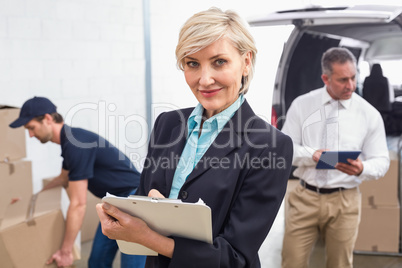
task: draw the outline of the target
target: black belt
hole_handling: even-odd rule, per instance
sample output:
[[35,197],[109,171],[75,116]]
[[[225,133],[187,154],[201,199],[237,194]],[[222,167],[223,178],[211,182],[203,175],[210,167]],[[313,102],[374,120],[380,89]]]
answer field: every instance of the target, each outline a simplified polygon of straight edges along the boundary
[[315,186],[311,185],[307,183],[303,180],[300,180],[300,184],[305,188],[312,191],[316,192],[320,194],[328,194],[333,193],[339,191],[340,191],[347,189],[342,187],[334,188],[319,188]]

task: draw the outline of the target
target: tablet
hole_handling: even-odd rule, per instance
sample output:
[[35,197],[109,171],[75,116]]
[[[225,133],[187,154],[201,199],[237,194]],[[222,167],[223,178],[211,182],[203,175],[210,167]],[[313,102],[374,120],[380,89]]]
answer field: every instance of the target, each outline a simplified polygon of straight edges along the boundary
[[348,164],[347,159],[351,159],[356,160],[358,156],[359,156],[361,152],[359,151],[325,151],[323,152],[322,152],[321,156],[316,166],[316,169],[335,169],[335,165],[339,162],[346,163]]

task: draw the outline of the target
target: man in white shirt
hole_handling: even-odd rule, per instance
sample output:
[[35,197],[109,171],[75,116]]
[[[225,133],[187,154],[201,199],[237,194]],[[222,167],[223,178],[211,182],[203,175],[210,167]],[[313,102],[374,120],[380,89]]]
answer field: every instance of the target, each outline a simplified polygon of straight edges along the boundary
[[[331,48],[325,52],[322,58],[322,79],[325,86],[296,98],[289,108],[284,126],[282,131],[293,139],[294,147],[293,165],[297,166],[294,175],[300,178],[300,184],[289,194],[286,205],[285,230],[282,253],[282,268],[295,267],[299,268],[308,267],[309,259],[313,246],[320,235],[324,240],[326,252],[326,267],[353,267],[353,250],[357,235],[361,209],[361,197],[358,186],[364,180],[378,179],[385,174],[389,166],[389,158],[385,135],[384,124],[378,111],[362,98],[354,92],[356,88],[356,59],[350,51],[344,48]],[[322,151],[362,151],[357,160],[348,159],[348,163],[337,163],[335,169],[325,170],[319,170],[315,168]]]

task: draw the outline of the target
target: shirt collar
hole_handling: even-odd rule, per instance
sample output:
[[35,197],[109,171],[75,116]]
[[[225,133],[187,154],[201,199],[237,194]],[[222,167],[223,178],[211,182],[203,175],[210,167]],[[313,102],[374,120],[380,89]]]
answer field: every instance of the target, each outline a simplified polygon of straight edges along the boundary
[[[218,131],[221,131],[226,123],[230,120],[236,111],[237,111],[244,101],[244,96],[245,95],[241,94],[234,103],[223,111],[213,116],[204,122],[204,124],[207,123],[212,124],[215,120],[217,125]],[[198,129],[201,124],[202,117],[204,110],[204,109],[200,103],[198,103],[198,104],[194,109],[190,115],[188,119],[188,133],[190,133],[195,129],[199,130]]]
[[66,131],[69,127],[65,124],[63,124],[63,126],[60,132],[60,143],[61,145],[64,144],[64,143],[66,139]]
[[350,99],[345,100],[341,100],[340,102],[345,109],[348,109],[350,107],[352,100],[353,97],[354,99],[354,94],[356,93],[352,93],[352,95]]
[[[322,88],[324,89],[322,94],[321,103],[323,105],[327,103],[332,100],[332,98],[329,94],[326,87]],[[353,93],[350,99],[344,100],[339,100],[339,103],[346,109],[348,109],[350,107],[352,99],[353,98],[355,93]]]
[[203,108],[199,102],[198,104],[194,109],[190,115],[188,119],[188,133],[191,133],[194,128],[198,125],[200,125],[202,117],[203,112]]

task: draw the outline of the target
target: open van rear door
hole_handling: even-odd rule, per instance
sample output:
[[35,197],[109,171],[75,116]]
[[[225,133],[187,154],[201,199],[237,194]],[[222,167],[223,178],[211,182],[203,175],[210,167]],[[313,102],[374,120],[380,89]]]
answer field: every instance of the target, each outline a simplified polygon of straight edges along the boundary
[[370,23],[380,23],[378,22],[386,23],[391,21],[401,14],[402,10],[402,7],[398,6],[381,6],[359,5],[361,6],[345,7],[339,7],[329,8],[315,7],[303,9],[280,11],[263,16],[259,16],[249,19],[248,21],[251,26],[265,26],[293,24],[298,27],[317,25],[351,24]]
[[[357,59],[372,61],[377,58],[396,57],[402,59],[402,6],[361,5],[350,7],[335,7],[329,8],[315,7],[303,9],[281,11],[251,18],[247,21],[253,26],[295,25],[294,29],[286,42],[277,71],[273,99],[273,107],[279,119],[284,117],[292,101],[298,96],[311,90],[322,86],[320,60],[324,51],[331,47],[338,46],[348,47]],[[278,129],[283,125],[278,122]]]

